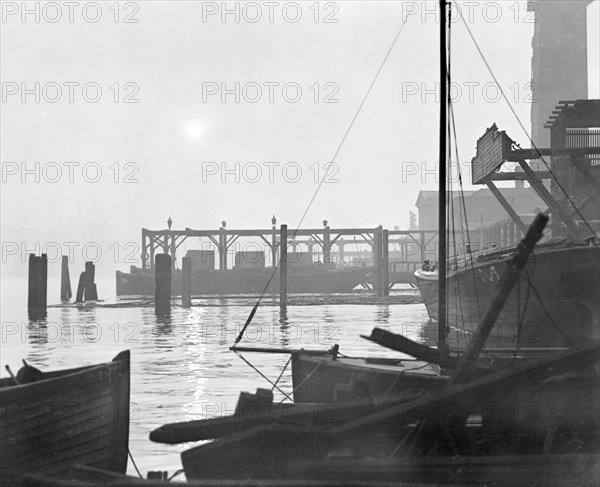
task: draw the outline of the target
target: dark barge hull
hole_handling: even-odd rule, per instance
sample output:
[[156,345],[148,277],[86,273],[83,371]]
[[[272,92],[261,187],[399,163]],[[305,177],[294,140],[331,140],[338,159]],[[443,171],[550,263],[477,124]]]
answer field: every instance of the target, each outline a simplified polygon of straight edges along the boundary
[[[518,282],[508,299],[487,343],[487,347],[502,346],[518,344],[525,347],[539,347],[566,346],[599,337],[600,323],[600,246],[572,246],[563,247],[540,247],[530,258]],[[465,344],[488,308],[505,273],[508,261],[512,258],[512,252],[505,251],[501,256],[486,256],[484,261],[475,262],[457,270],[450,270],[447,277],[448,298],[447,305],[450,345],[461,348]],[[437,272],[426,272],[417,270],[415,276],[430,318],[434,320],[438,319],[438,283]]]
[[0,380],[0,404],[1,412],[0,461],[3,476],[14,472],[58,475],[68,471],[74,464],[91,466],[125,474],[127,466],[129,430],[130,384],[130,355],[128,350],[119,354],[112,362],[79,368],[44,373],[44,378],[39,381],[15,386],[10,378]]
[[[272,273],[272,269],[257,270],[251,269],[225,270],[202,271],[192,274],[191,295],[259,294],[263,292]],[[287,289],[288,293],[313,293],[322,294],[350,292],[361,283],[367,280],[368,270],[361,268],[351,269],[329,269],[310,271],[288,271],[288,282]],[[135,270],[131,273],[116,272],[117,296],[136,295],[154,295],[154,271]],[[181,296],[182,282],[180,270],[173,270],[172,277],[172,296]],[[274,293],[279,292],[279,272],[276,273],[267,292]]]

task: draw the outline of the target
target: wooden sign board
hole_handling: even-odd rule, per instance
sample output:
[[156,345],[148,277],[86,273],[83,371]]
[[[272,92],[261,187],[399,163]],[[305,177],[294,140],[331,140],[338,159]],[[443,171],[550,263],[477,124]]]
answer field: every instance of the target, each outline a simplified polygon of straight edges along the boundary
[[478,139],[476,155],[471,162],[472,184],[484,184],[494,172],[498,170],[503,163],[507,161],[513,142],[504,131],[499,131],[495,123],[486,132],[483,136]]

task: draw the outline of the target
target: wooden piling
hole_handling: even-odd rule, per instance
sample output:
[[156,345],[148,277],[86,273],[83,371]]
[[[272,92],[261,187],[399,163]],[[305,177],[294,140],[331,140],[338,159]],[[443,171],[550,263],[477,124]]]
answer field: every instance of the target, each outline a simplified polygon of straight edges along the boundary
[[280,230],[280,283],[279,287],[280,289],[280,297],[279,302],[281,314],[285,314],[287,307],[287,225],[282,224]]
[[191,307],[191,285],[192,263],[191,257],[182,257],[182,307]]
[[81,271],[80,275],[77,289],[76,298],[75,302],[78,303],[83,302],[84,298],[84,293],[86,277],[86,273]]
[[323,232],[323,263],[328,265],[331,261],[331,254],[330,231],[330,227],[325,225]]
[[383,292],[382,285],[383,281],[382,268],[382,231],[380,226],[374,233],[374,244],[373,248],[374,264],[376,271],[375,289],[377,296],[383,296]]
[[382,231],[382,296],[389,296],[389,232],[387,229]]
[[171,255],[164,253],[155,255],[155,314],[158,316],[164,316],[170,314],[171,288]]
[[72,296],[72,292],[68,264],[68,256],[62,256],[61,267],[61,292],[60,297],[63,302],[70,300]]
[[227,270],[227,237],[225,228],[221,227],[219,230],[219,250],[220,270]]
[[37,295],[37,276],[38,266],[35,254],[30,254],[28,264],[28,310],[32,310],[35,309],[38,300]]
[[277,232],[275,224],[275,218],[274,216],[272,220],[273,224],[271,232],[271,242],[272,262],[272,268],[276,270],[277,262]]
[[95,266],[92,261],[85,262],[85,269],[84,292],[84,301],[94,300],[98,299],[97,291],[95,281]]
[[31,320],[36,320],[46,317],[47,299],[47,255],[43,253],[41,257],[30,254],[28,265],[28,315]]
[[39,298],[38,307],[45,313],[47,305],[47,275],[48,263],[47,254],[42,254],[39,258],[39,267],[40,265],[38,276],[38,288]]

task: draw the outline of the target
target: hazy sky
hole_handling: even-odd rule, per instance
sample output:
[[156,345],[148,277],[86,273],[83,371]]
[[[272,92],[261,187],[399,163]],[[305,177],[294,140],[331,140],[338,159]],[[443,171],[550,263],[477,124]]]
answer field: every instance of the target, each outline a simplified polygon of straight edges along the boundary
[[[226,2],[233,13],[222,17],[223,3],[194,1],[80,2],[70,10],[66,2],[26,3],[31,12],[23,17],[21,2],[4,2],[1,27],[2,127],[2,239],[6,255],[6,242],[32,246],[34,242],[98,242],[106,254],[114,241],[122,251],[127,242],[139,242],[141,227],[160,229],[171,216],[174,228],[217,228],[224,218],[229,228],[269,228],[271,215],[295,228],[343,136],[404,19],[406,24],[336,159],[338,171],[322,187],[302,226],[319,228],[324,218],[333,227],[408,226],[408,212],[413,210],[419,189],[435,189],[438,109],[434,93],[438,75],[438,26],[434,2],[361,1],[327,2]],[[529,127],[532,22],[523,2],[472,2],[468,24],[521,119]],[[501,98],[460,21],[452,30],[452,76],[462,93],[455,106],[459,153],[462,161],[471,161],[477,139],[493,121],[525,147],[526,138]],[[598,0],[588,7],[590,97],[598,97]],[[102,272],[128,267],[106,259],[101,262]],[[2,255],[9,270],[21,257]],[[22,164],[33,171],[23,183]],[[40,181],[35,183],[37,161]],[[230,90],[222,100],[222,88]]]

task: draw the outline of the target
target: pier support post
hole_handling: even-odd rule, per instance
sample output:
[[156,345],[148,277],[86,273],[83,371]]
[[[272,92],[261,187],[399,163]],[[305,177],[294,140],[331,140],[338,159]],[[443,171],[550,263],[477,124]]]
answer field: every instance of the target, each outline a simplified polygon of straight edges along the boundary
[[425,234],[424,232],[420,232],[420,260],[422,264],[426,259],[426,245]]
[[389,232],[387,229],[382,231],[382,292],[383,296],[389,296]]
[[272,263],[272,267],[274,270],[277,266],[277,232],[275,224],[276,222],[275,216],[273,216],[272,220],[271,243]]
[[95,266],[92,261],[85,262],[85,276],[84,299],[86,301],[93,300],[97,300],[98,298],[97,290],[95,282]]
[[280,230],[280,241],[279,245],[280,249],[280,280],[279,284],[280,296],[279,300],[280,310],[280,314],[285,314],[287,307],[287,225],[282,224]]
[[171,288],[171,265],[172,259],[170,255],[166,253],[161,254],[157,254],[155,258],[155,314],[158,316],[164,316],[170,314]]
[[225,227],[225,222],[223,221],[220,229],[219,230],[219,254],[220,270],[227,270],[227,237]]
[[376,292],[377,296],[383,296],[382,282],[383,284],[382,267],[382,231],[381,227],[376,229],[374,236],[374,246],[373,248],[374,264],[376,272],[375,287]]
[[191,307],[191,285],[192,263],[191,257],[183,257],[182,262],[182,307]]
[[176,259],[177,261],[176,252],[177,247],[176,242],[176,236],[171,232],[173,231],[169,231],[170,235],[170,252],[172,259],[172,269],[175,269]]
[[327,264],[331,263],[331,254],[330,231],[330,227],[326,224],[323,231],[323,264]]
[[69,273],[68,262],[68,256],[63,255],[61,262],[61,292],[60,297],[63,302],[70,300],[72,296],[72,292]]

